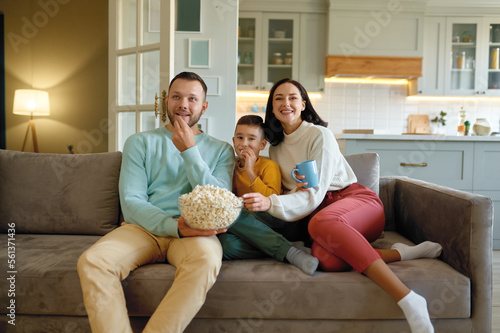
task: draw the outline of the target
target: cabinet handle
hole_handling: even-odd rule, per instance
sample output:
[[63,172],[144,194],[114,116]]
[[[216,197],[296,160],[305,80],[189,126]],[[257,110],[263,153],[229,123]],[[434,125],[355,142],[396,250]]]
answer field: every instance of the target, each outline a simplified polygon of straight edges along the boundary
[[405,166],[422,167],[426,167],[427,165],[427,163],[400,163],[400,166]]

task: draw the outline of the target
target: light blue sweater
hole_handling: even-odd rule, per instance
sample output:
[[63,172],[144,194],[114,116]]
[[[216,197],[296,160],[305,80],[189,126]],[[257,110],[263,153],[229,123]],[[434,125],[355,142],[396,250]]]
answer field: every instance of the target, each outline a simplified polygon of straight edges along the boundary
[[157,129],[135,134],[128,138],[124,146],[119,185],[120,201],[125,221],[142,227],[157,236],[170,236],[179,237],[177,223],[172,217],[179,217],[178,199],[182,194],[190,192],[196,185],[205,185],[209,184],[231,190],[231,183],[234,165],[234,152],[232,146],[227,143],[218,140],[204,133],[195,136],[196,146],[190,148],[181,153],[172,142],[172,132],[163,127]]

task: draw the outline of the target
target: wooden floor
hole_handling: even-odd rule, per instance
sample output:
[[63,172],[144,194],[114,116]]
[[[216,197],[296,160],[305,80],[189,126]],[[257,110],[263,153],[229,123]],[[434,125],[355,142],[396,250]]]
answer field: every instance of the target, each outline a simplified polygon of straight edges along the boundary
[[492,333],[500,333],[500,251],[493,251],[493,263],[492,267],[493,271],[493,297],[492,301],[493,305],[492,312]]

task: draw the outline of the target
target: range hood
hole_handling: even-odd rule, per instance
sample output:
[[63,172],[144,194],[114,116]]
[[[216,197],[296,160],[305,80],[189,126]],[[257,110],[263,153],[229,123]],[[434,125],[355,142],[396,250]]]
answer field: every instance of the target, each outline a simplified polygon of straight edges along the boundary
[[328,55],[326,62],[326,77],[367,77],[390,78],[403,78],[412,80],[422,76],[422,57],[400,57],[378,56]]

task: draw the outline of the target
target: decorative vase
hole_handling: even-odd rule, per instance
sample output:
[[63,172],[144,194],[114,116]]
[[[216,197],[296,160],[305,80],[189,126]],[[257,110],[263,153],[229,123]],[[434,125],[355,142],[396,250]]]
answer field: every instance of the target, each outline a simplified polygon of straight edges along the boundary
[[487,120],[486,118],[477,118],[476,121],[473,126],[473,131],[475,135],[480,136],[486,136],[490,134],[491,130],[491,126]]
[[444,129],[441,123],[437,122],[431,122],[430,125],[429,129],[431,134],[443,134],[443,131]]

